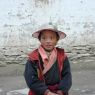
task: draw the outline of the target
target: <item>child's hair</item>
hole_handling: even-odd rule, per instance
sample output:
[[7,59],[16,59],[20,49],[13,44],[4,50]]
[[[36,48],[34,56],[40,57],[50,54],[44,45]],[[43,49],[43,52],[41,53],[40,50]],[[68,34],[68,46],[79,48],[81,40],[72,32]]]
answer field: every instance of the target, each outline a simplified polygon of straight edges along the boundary
[[[40,32],[38,38],[40,40],[41,40],[41,36],[43,32],[44,31],[46,30],[44,30]],[[58,33],[56,32],[55,31],[56,35],[58,41],[60,37]],[[50,31],[50,30],[49,29],[49,31]]]

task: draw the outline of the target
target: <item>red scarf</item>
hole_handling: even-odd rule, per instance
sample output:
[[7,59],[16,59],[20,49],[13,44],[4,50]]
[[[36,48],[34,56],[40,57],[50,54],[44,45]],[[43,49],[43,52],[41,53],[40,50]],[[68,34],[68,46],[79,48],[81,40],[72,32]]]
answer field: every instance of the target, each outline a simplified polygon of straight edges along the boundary
[[44,74],[48,71],[49,71],[52,66],[55,62],[57,57],[57,52],[56,48],[53,49],[49,57],[47,56],[46,52],[41,45],[38,49],[38,51],[42,58],[42,60],[44,64],[43,65],[44,69],[43,70],[43,74]]

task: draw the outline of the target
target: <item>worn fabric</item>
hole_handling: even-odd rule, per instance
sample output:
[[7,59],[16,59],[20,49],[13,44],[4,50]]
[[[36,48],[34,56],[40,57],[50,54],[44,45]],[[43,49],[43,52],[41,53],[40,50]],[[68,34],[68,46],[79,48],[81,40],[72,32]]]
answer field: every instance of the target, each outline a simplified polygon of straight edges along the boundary
[[57,56],[57,52],[56,48],[53,49],[49,57],[48,56],[46,53],[46,52],[41,45],[38,49],[38,51],[41,56],[42,60],[44,64],[43,65],[44,69],[43,70],[43,74],[45,74],[48,70],[49,72],[49,70],[52,66],[56,60]]
[[[35,92],[36,94],[37,95],[44,95],[45,91],[48,89],[49,89],[50,86],[53,86],[57,84],[56,89],[57,90],[61,90],[65,93],[68,93],[69,90],[72,84],[72,80],[70,68],[70,64],[67,57],[65,57],[64,61],[60,63],[64,64],[63,63],[65,64],[61,66],[64,66],[60,69],[62,69],[61,72],[60,74],[60,72],[58,62],[58,58],[48,72],[45,73],[44,76],[45,81],[39,79],[38,72],[39,67],[38,60],[33,60],[34,59],[35,59],[39,58],[37,53],[35,56],[32,56],[32,59],[31,61],[31,55],[30,57],[26,64],[25,72],[24,74],[26,82],[31,91]],[[42,70],[44,69],[43,64],[44,64],[41,58],[41,57],[40,55],[40,61],[42,69]],[[60,75],[61,73],[61,77],[60,79]],[[65,95],[67,94],[63,94]]]

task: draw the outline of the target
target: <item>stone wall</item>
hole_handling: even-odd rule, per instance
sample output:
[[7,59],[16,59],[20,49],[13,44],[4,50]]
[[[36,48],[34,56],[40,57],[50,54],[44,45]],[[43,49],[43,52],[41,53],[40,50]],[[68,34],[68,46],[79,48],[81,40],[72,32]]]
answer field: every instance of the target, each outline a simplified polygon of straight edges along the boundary
[[2,5],[0,2],[0,13],[1,11],[0,18],[0,66],[5,66],[8,64],[25,64],[25,63],[27,59],[27,54],[38,46],[39,44],[38,40],[32,38],[32,36],[31,36],[34,30],[40,25],[47,22],[53,22],[60,30],[64,31],[67,35],[66,39],[59,41],[58,46],[64,48],[65,48],[66,51],[71,61],[75,61],[79,59],[79,60],[87,58],[90,60],[94,60],[95,54],[94,52],[95,48],[95,17],[94,13],[95,11],[95,7],[94,5],[95,1],[93,0],[75,0],[71,2],[71,0],[19,0],[11,0],[5,1],[7,0],[2,0]]

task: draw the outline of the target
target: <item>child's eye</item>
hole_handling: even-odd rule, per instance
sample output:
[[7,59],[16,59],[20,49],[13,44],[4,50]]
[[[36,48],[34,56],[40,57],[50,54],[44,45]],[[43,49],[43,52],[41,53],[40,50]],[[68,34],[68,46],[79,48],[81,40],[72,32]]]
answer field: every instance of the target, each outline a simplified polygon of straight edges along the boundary
[[53,38],[54,37],[49,38],[52,40]]
[[42,39],[47,39],[44,37],[42,37]]

